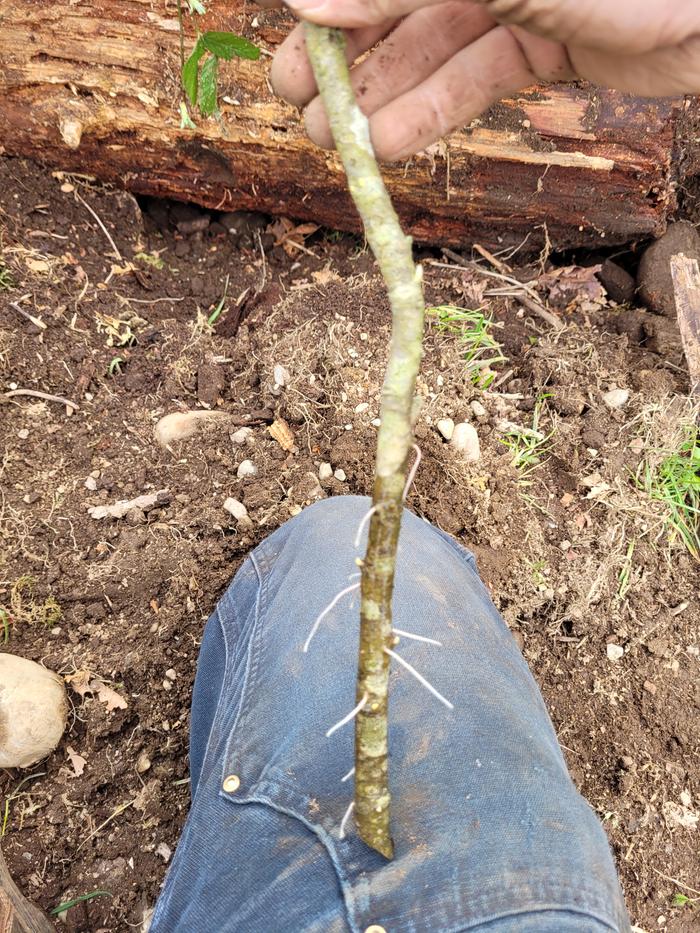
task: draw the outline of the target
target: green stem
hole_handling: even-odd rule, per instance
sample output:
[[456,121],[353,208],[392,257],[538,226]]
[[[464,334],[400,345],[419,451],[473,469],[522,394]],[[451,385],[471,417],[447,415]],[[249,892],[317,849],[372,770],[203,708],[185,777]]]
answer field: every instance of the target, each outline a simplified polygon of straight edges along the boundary
[[345,169],[352,198],[363,221],[367,238],[386,284],[392,311],[392,330],[389,361],[382,392],[373,499],[375,510],[371,520],[368,546],[362,570],[360,647],[356,698],[358,703],[366,695],[368,700],[356,718],[355,753],[355,818],[362,840],[388,858],[394,854],[390,828],[390,796],[388,774],[388,685],[390,660],[384,649],[392,646],[392,598],[399,531],[403,509],[403,492],[408,458],[413,440],[412,411],[416,380],[421,361],[424,314],[421,268],[414,265],[410,238],[404,235],[381,176],[370,140],[368,121],[357,105],[345,57],[345,37],[341,31],[305,23],[307,50],[337,148]]
[[184,29],[182,5],[182,0],[176,0],[179,31],[180,70],[181,75],[184,68],[185,61],[184,44]]

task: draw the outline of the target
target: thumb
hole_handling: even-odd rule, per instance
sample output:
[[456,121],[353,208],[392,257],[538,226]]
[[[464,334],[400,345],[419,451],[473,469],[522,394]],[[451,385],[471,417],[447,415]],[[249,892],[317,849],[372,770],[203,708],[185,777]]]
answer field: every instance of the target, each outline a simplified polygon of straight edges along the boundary
[[620,0],[476,0],[500,23],[519,26],[528,31],[570,46],[587,47],[605,51],[616,51],[626,54],[641,54],[663,47],[673,47],[698,34],[700,27],[700,4],[694,0]]
[[285,0],[286,5],[304,19],[323,25],[349,29],[381,24],[387,21],[394,21],[418,9],[442,3],[446,0]]

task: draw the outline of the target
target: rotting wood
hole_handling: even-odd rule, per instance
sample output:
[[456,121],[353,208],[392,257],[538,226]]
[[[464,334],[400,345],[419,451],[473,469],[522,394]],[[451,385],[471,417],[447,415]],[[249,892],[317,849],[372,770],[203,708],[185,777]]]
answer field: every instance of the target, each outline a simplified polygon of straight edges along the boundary
[[678,322],[685,355],[688,364],[692,396],[700,400],[700,269],[696,259],[689,258],[681,253],[671,257],[671,269]]
[[[361,225],[347,193],[339,158],[314,147],[306,137],[297,111],[274,97],[266,81],[270,58],[222,63],[220,74],[221,121],[198,119],[197,131],[179,129],[179,41],[175,3],[156,7],[141,0],[99,0],[38,4],[29,0],[0,0],[0,123],[3,127],[0,151],[37,158],[52,167],[89,173],[140,194],[167,196],[225,210],[254,209],[314,221],[333,228],[360,231]],[[573,85],[531,89],[501,103],[482,119],[405,165],[389,166],[383,174],[405,230],[418,241],[457,246],[477,241],[490,248],[517,245],[527,237],[527,249],[540,249],[547,231],[553,248],[620,243],[661,234],[674,204],[682,166],[698,165],[684,127],[699,105],[681,100],[644,100]],[[286,36],[292,17],[278,11],[255,11],[240,0],[212,0],[200,27],[236,31],[270,51]],[[186,49],[193,45],[193,26],[188,17]]]
[[51,933],[55,928],[46,917],[23,896],[15,884],[8,870],[1,849],[0,852],[0,933]]

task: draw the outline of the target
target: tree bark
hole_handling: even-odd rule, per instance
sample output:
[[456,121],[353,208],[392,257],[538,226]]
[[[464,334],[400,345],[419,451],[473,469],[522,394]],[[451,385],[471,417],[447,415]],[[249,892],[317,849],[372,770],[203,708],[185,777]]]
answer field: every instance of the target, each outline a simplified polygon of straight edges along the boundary
[[[172,0],[59,0],[44,5],[33,0],[0,0],[0,151],[35,158],[55,168],[88,173],[137,193],[171,197],[225,210],[254,209],[314,221],[334,228],[360,231],[361,224],[347,192],[340,159],[311,145],[296,110],[275,98],[267,84],[269,53],[258,61],[221,62],[220,74],[221,120],[197,118],[197,130],[180,129],[179,43],[176,6]],[[557,248],[621,243],[661,234],[675,205],[675,191],[698,160],[695,134],[683,132],[699,114],[697,101],[637,99],[574,84],[532,89],[504,101],[471,126],[416,157],[411,166],[392,165],[383,174],[405,231],[421,242],[457,246],[478,242],[493,248],[518,245],[527,236],[530,250],[549,242]],[[244,0],[211,0],[207,17],[196,20],[201,29],[226,29],[244,35],[270,53],[285,36],[292,21],[288,13],[251,9]],[[186,16],[186,53],[194,44],[194,21]]]
[[51,933],[55,928],[46,917],[23,896],[13,881],[6,866],[1,850],[0,853],[0,933]]

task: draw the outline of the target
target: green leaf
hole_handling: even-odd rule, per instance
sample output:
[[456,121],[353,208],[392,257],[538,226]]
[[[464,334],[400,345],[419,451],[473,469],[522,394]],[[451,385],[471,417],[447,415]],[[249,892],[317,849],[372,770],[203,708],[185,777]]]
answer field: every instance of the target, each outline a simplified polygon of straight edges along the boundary
[[228,61],[235,56],[251,60],[257,60],[260,56],[260,49],[246,39],[229,32],[207,31],[200,37],[205,49],[217,57]]
[[685,906],[691,899],[687,896],[681,893],[676,893],[672,900],[672,906],[679,907]]
[[205,50],[201,35],[197,41],[192,52],[182,68],[182,84],[192,105],[195,105],[197,98],[198,73],[199,62]]
[[105,896],[112,896],[111,892],[100,890],[95,890],[95,891],[85,894],[62,903],[50,911],[50,915],[57,916],[65,912],[71,908],[81,903],[86,902],[98,897]]
[[187,4],[189,8],[191,14],[204,15],[206,11],[204,5],[198,0],[187,0]]
[[198,103],[201,113],[207,116],[211,116],[217,110],[217,87],[218,57],[212,54],[204,63],[201,69],[198,97]]

